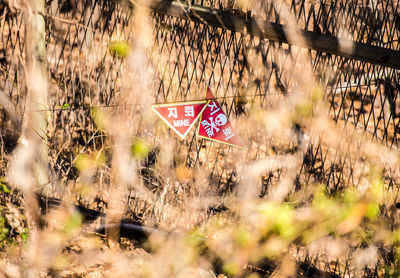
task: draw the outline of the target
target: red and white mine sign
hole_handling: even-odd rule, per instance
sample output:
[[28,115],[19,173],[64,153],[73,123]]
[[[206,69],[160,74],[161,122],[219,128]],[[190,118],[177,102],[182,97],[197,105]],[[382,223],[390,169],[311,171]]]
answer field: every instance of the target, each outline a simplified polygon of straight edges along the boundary
[[240,138],[235,132],[227,116],[223,111],[220,104],[216,101],[214,96],[211,91],[207,85],[206,98],[209,101],[205,109],[202,114],[197,133],[197,136],[206,139],[230,145],[243,148],[244,144]]
[[169,104],[161,104],[152,106],[152,110],[175,132],[176,132],[181,139],[184,139],[199,117],[206,107],[207,101],[195,101],[193,102],[189,102]]

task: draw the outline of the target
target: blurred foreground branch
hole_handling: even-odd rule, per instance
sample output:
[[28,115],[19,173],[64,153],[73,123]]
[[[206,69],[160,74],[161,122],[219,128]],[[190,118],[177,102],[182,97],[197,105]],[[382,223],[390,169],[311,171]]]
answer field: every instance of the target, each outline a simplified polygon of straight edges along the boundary
[[48,84],[47,83],[47,70],[46,66],[47,56],[45,41],[46,34],[44,17],[31,11],[45,11],[44,1],[40,0],[30,0],[30,8],[26,11],[27,15],[26,20],[26,63],[28,87],[27,108],[27,112],[24,117],[22,138],[33,144],[35,151],[35,160],[34,173],[37,185],[48,185],[48,159],[47,136],[47,116],[46,111],[48,110],[47,99]]
[[[29,232],[29,247],[26,256],[28,266],[25,276],[30,277],[35,277],[40,275],[35,263],[38,246],[38,226],[39,212],[36,197],[35,199],[34,192],[38,186],[44,186],[48,185],[48,159],[47,136],[47,93],[48,89],[47,80],[47,70],[46,65],[47,57],[45,41],[46,34],[44,17],[34,12],[44,12],[46,3],[42,0],[30,0],[23,7],[23,11],[25,22],[25,66],[27,87],[26,112],[23,117],[22,124],[22,133],[19,140],[19,144],[14,152],[13,159],[8,174],[9,181],[14,187],[21,188],[25,199],[25,210]],[[34,111],[44,111],[42,112],[32,112]]]

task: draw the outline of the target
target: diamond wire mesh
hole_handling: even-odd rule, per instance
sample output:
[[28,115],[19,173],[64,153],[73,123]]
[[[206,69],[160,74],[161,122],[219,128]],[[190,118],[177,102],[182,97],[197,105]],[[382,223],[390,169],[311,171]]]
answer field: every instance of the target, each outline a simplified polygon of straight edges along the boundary
[[[289,154],[299,147],[299,142],[291,138],[282,145],[265,132],[250,131],[240,127],[251,109],[255,107],[267,108],[276,105],[296,90],[296,74],[287,70],[299,63],[299,49],[285,45],[169,16],[154,14],[155,29],[153,54],[160,59],[153,61],[158,88],[154,95],[154,102],[179,101],[199,98],[206,82],[210,84],[226,112],[239,128],[238,132],[248,138],[251,146],[244,152],[195,138],[194,132],[190,133],[186,141],[178,143],[178,152],[186,154],[182,161],[191,169],[200,165],[208,170],[210,187],[216,195],[222,195],[235,189],[240,177],[235,166],[238,159],[244,164],[273,154]],[[130,40],[132,35],[128,27],[130,11],[110,1],[67,1],[48,1],[46,18],[48,62],[50,80],[49,105],[52,109],[50,116],[49,131],[50,156],[54,179],[63,179],[66,184],[79,177],[73,163],[77,154],[107,148],[109,142],[105,133],[97,129],[87,107],[96,106],[114,107],[116,94],[121,90],[120,78],[123,60],[110,55],[108,46],[111,41]],[[330,113],[335,120],[354,125],[392,148],[396,148],[399,130],[398,70],[314,51],[310,51],[307,56],[317,75],[326,85]],[[398,50],[398,37],[400,26],[398,1],[321,1],[311,4],[306,1],[291,1],[289,7],[298,22],[298,27],[388,48]],[[349,156],[347,151],[332,150],[313,137],[297,174],[298,188],[313,182],[325,182],[332,193],[347,186],[359,184],[366,166],[360,157]],[[0,88],[19,111],[23,111],[24,97],[26,89],[23,66],[24,24],[20,13],[1,5]],[[348,262],[327,262],[307,255],[307,251],[297,251],[299,259],[319,268],[334,272],[343,277],[352,273]],[[133,215],[156,217],[155,206],[139,198],[131,191],[128,203]],[[270,185],[278,181],[284,169],[276,169],[263,177],[260,183],[260,197],[266,196]],[[261,10],[267,20],[285,23],[280,16],[282,7],[266,1]],[[109,183],[109,170],[106,165],[96,176],[101,190]],[[230,2],[198,1],[194,3],[228,10],[234,8]],[[5,125],[7,115],[3,112],[2,131],[3,148],[11,150],[13,142],[9,139]],[[148,183],[161,183],[161,177],[150,177],[146,171],[141,171],[143,180]],[[364,275],[376,275],[376,269],[366,269]],[[264,71],[257,71],[254,62],[263,65]],[[153,163],[148,159],[146,166],[149,172]],[[69,109],[58,109],[67,103]],[[83,199],[89,206],[93,205],[91,201]],[[397,190],[392,186],[389,190]]]
[[[119,81],[121,60],[112,58],[109,54],[107,45],[114,40],[126,40],[124,28],[127,24],[128,16],[115,10],[115,5],[111,2],[85,1],[73,2],[67,1],[60,4],[54,0],[49,7],[48,13],[55,16],[46,18],[49,30],[48,39],[48,55],[49,69],[52,83],[49,90],[50,102],[50,107],[55,108],[50,126],[50,144],[56,147],[50,149],[55,152],[53,166],[61,177],[77,178],[76,170],[72,165],[77,153],[101,149],[105,144],[105,135],[96,128],[90,114],[90,109],[84,108],[94,106],[109,106],[113,104],[113,97],[120,88]],[[68,110],[57,109],[68,103]]]
[[[3,93],[2,98],[14,111],[23,111],[24,107],[23,99],[26,94],[26,86],[24,78],[23,56],[24,46],[23,37],[20,35],[24,33],[23,17],[8,9],[4,5],[0,4],[0,30],[1,34],[0,51],[0,91]],[[0,133],[2,154],[10,153],[15,146],[18,138],[18,132],[10,123],[10,116],[2,107],[0,119]],[[0,174],[4,177],[8,159],[2,155],[1,162],[5,167],[0,170]],[[14,26],[18,28],[11,28]]]

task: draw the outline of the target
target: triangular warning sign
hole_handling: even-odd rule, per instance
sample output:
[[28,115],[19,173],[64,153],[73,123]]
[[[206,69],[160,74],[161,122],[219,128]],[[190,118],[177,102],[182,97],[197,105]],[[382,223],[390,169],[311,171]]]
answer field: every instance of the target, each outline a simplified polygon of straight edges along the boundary
[[235,132],[227,116],[223,111],[221,105],[216,101],[214,96],[208,86],[207,86],[205,99],[209,100],[204,111],[203,111],[197,132],[197,136],[206,139],[226,144],[233,146],[244,148],[244,144],[240,138]]
[[184,139],[199,117],[206,107],[207,101],[195,101],[191,102],[188,102],[164,104],[153,105],[152,110],[175,132],[176,132],[181,139]]
[[215,98],[213,94],[207,84],[206,88],[206,92],[205,99],[208,100],[214,100]]

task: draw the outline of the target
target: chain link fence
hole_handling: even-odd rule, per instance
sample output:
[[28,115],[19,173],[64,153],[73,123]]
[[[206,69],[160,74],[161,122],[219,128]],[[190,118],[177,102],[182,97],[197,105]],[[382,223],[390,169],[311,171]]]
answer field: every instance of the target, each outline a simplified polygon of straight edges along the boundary
[[[172,160],[174,175],[166,177],[155,168],[169,133],[153,118],[150,129],[146,119],[137,116],[131,138],[145,138],[150,144],[150,151],[139,167],[140,181],[158,197],[151,202],[131,189],[127,197],[127,207],[129,216],[162,221],[163,204],[175,205],[185,202],[185,194],[196,191],[193,180],[204,178],[207,182],[207,194],[216,198],[214,206],[204,210],[198,221],[204,220],[218,209],[228,194],[235,191],[242,178],[244,167],[252,162],[272,156],[293,157],[301,150],[300,163],[294,163],[296,191],[306,190],[309,184],[324,183],[332,195],[348,187],[361,186],[372,163],[366,159],[364,153],[355,151],[363,141],[357,136],[331,146],[325,135],[294,123],[289,132],[276,134],[260,127],[260,123],[249,117],[258,111],[274,111],[283,107],[301,90],[304,68],[311,67],[315,79],[325,91],[323,98],[329,115],[337,122],[337,129],[347,130],[352,134],[364,134],[367,138],[381,142],[389,149],[397,150],[398,146],[400,108],[398,97],[399,71],[395,68],[311,49],[306,49],[254,35],[213,26],[185,17],[159,12],[152,12],[153,27],[147,62],[141,66],[151,73],[153,91],[143,92],[149,96],[145,102],[121,103],[116,100],[121,91],[136,84],[125,84],[126,64],[125,49],[132,47],[124,42],[135,42],[135,35],[130,27],[132,4],[101,0],[48,0],[46,4],[46,36],[49,85],[48,138],[52,195],[59,196],[69,190],[74,191],[79,202],[91,207],[102,208],[106,198],[101,194],[110,185],[110,170],[107,160],[90,179],[97,187],[89,194],[85,194],[84,178],[79,176],[76,164],[78,154],[110,152],[112,144],[107,133],[96,124],[96,110],[111,113],[134,106],[137,114],[146,116],[151,104],[202,99],[206,83],[210,86],[247,146],[245,151],[197,138],[192,130],[184,141],[175,140],[169,145],[174,154]],[[190,8],[196,5],[213,8],[246,18],[257,16],[263,20],[284,25],[293,25],[297,28],[392,50],[399,50],[400,12],[398,1],[348,1],[332,0],[310,1],[260,1],[255,12],[249,12],[234,1],[209,1],[197,0],[182,4]],[[26,85],[24,63],[24,35],[26,26],[21,12],[3,2],[0,6],[0,89],[3,107],[1,115],[2,162],[5,166],[19,136],[18,125],[25,110]],[[298,248],[296,252],[298,259],[313,267],[345,277],[354,274],[348,260],[332,262],[308,254],[306,249]],[[290,171],[284,165],[263,173],[257,194],[262,198],[268,198],[272,186]],[[398,192],[397,170],[389,167],[384,172],[389,191]],[[364,276],[377,276],[378,265],[365,269]],[[192,177],[195,169],[201,169],[204,177]],[[168,184],[173,194],[166,198],[165,189]],[[390,201],[397,204],[397,197]]]

